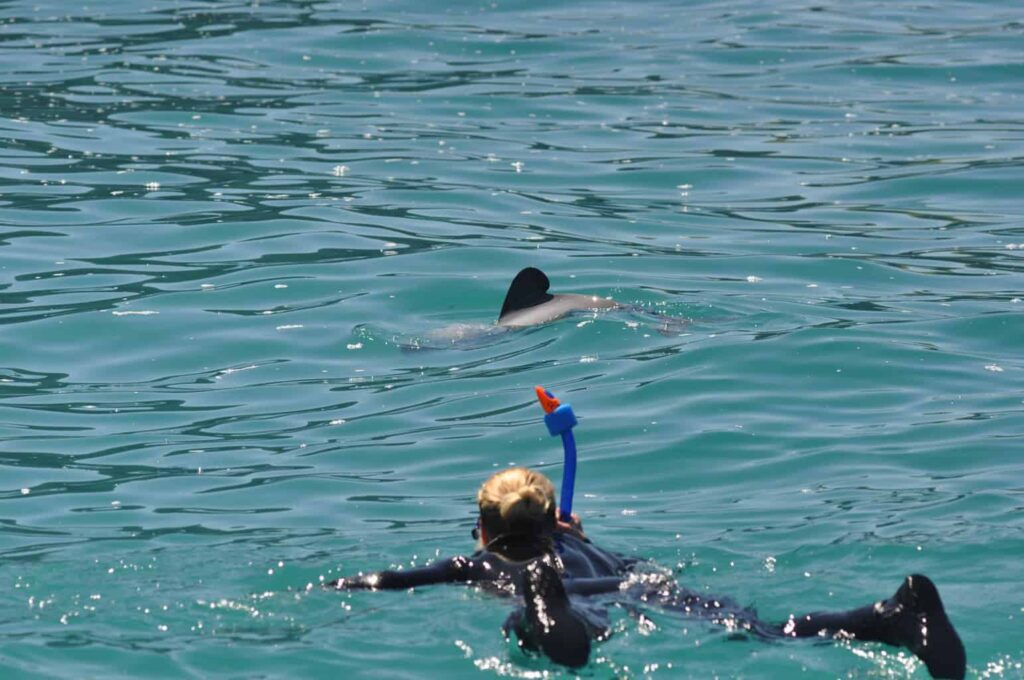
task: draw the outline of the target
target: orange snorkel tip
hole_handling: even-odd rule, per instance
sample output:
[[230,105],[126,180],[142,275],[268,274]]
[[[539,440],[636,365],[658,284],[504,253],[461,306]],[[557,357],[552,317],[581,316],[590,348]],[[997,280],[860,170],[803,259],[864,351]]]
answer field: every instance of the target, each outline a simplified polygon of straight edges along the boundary
[[535,389],[540,404],[547,414],[551,413],[560,406],[560,401],[544,388],[540,386],[536,386]]

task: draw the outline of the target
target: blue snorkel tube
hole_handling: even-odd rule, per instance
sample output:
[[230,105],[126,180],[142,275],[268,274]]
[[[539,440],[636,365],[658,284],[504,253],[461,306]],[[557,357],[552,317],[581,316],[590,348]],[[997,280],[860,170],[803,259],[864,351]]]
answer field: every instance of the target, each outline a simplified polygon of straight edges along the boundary
[[535,388],[539,400],[546,413],[544,421],[551,436],[561,435],[564,452],[564,463],[559,510],[561,521],[570,522],[576,473],[577,453],[572,429],[578,422],[569,404],[562,404],[552,394],[541,386]]

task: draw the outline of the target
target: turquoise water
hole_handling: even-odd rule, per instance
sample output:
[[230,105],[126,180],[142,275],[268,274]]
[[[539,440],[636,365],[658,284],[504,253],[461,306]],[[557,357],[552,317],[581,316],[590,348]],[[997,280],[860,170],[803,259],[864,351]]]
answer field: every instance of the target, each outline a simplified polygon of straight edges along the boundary
[[[531,388],[542,383],[575,406],[581,459],[576,508],[599,545],[650,558],[686,585],[755,605],[764,617],[859,605],[890,594],[906,572],[926,572],[938,583],[967,648],[970,678],[1024,678],[1024,360],[1024,197],[1024,12],[1018,2],[596,2],[358,3],[33,1],[0,3],[0,677],[24,678],[534,677],[564,673],[512,650],[497,632],[509,605],[460,586],[346,595],[305,589],[325,577],[470,551],[474,490],[493,469],[518,462],[560,477],[559,444],[545,433]],[[585,677],[927,677],[912,656],[879,646],[741,643],[712,626],[651,610],[652,629],[620,614]],[[643,313],[589,315],[439,350],[404,350],[447,324],[492,322],[512,275],[529,264],[546,270],[556,291],[593,292],[691,322],[668,330]]]

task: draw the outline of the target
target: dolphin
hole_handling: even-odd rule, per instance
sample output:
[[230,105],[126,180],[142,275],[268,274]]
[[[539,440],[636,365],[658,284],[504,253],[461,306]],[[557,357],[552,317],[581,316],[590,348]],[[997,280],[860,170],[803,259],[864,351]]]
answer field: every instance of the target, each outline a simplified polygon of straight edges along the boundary
[[550,285],[548,277],[540,270],[534,267],[527,267],[519,272],[513,280],[508,290],[496,326],[508,328],[520,328],[552,322],[575,312],[618,309],[623,307],[609,299],[591,295],[573,294],[552,294],[548,292]]
[[510,284],[497,320],[494,324],[458,323],[417,336],[396,336],[393,341],[404,350],[413,351],[454,347],[473,348],[492,341],[508,332],[555,321],[574,313],[623,310],[657,322],[659,334],[676,335],[689,319],[676,318],[643,309],[634,305],[625,305],[600,296],[581,294],[549,294],[550,281],[542,271],[534,267],[528,267],[519,271]]

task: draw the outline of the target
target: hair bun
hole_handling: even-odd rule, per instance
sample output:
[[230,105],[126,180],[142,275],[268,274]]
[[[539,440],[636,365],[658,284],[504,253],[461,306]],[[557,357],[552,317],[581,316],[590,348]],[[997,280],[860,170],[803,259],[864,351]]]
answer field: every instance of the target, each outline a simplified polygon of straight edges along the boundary
[[549,508],[549,502],[543,490],[535,485],[525,485],[514,491],[509,492],[503,495],[500,504],[500,513],[502,517],[510,526],[527,523],[538,523],[543,520]]
[[482,485],[477,495],[483,526],[491,537],[509,533],[543,533],[554,516],[554,488],[550,481],[541,473],[521,467],[515,467],[496,472]]

